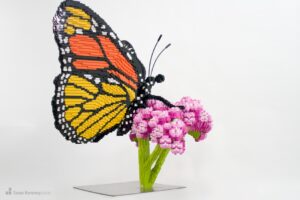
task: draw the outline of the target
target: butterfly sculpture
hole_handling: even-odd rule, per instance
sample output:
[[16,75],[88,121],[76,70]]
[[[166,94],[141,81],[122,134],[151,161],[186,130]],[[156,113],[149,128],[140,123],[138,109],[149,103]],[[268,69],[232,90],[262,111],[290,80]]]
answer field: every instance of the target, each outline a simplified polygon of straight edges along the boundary
[[117,135],[123,135],[130,131],[133,121],[133,116],[137,109],[147,106],[145,104],[148,99],[156,99],[161,101],[172,108],[172,104],[160,96],[155,96],[151,94],[151,89],[155,83],[159,83],[164,81],[164,76],[160,74],[156,76],[152,76],[153,68],[158,58],[164,50],[170,46],[169,44],[161,51],[155,60],[154,65],[151,65],[153,54],[161,36],[158,39],[152,52],[147,77],[145,68],[138,58],[132,46],[128,41],[120,40],[116,34],[104,20],[88,7],[79,2],[71,0],[67,0],[62,2],[57,11],[53,20],[53,29],[56,41],[58,45],[60,54],[59,59],[61,66],[61,73],[54,79],[55,89],[55,94],[52,101],[53,112],[55,119],[55,126],[67,140],[77,143],[97,142],[109,133],[117,129]]

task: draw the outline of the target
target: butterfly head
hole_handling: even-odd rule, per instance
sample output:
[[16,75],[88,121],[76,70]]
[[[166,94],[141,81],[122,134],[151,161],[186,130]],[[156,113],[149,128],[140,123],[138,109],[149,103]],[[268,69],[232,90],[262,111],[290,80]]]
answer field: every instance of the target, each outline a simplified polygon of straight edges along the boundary
[[165,79],[165,78],[162,74],[158,74],[158,75],[154,77],[155,76],[151,76],[147,77],[143,83],[140,88],[140,93],[149,94],[151,93],[151,90],[153,86],[157,83],[162,83]]
[[148,85],[154,86],[156,82],[157,83],[162,83],[165,79],[164,75],[160,74],[158,74],[158,75],[154,77],[155,76],[150,76],[146,78],[145,83]]

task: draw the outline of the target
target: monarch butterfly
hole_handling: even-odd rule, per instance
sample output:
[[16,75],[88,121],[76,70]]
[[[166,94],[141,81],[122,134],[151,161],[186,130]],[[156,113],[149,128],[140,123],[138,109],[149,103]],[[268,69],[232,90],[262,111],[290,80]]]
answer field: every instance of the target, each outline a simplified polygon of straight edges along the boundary
[[160,74],[156,76],[152,76],[153,68],[158,58],[164,50],[170,46],[170,44],[163,49],[156,58],[153,66],[151,66],[152,57],[161,36],[158,39],[152,52],[147,77],[145,68],[138,58],[132,46],[128,41],[120,40],[116,34],[103,19],[88,7],[79,2],[71,0],[65,0],[59,7],[53,19],[53,30],[60,54],[59,59],[61,66],[61,73],[54,79],[55,89],[55,94],[52,101],[53,112],[55,119],[55,126],[67,140],[77,143],[97,142],[109,133],[117,129],[117,135],[124,135],[131,129],[133,116],[138,108],[145,107],[145,102],[149,99],[157,99],[164,102],[167,106],[174,106],[162,97],[151,95],[151,89],[155,83],[159,83],[164,81],[164,76]]

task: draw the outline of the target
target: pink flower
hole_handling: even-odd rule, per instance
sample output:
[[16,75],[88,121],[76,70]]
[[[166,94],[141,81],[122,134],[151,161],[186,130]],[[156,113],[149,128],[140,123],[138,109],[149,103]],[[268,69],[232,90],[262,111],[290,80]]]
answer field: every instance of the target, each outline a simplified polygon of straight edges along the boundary
[[148,136],[147,133],[148,128],[147,123],[146,121],[142,120],[142,121],[138,123],[133,125],[132,130],[133,133],[135,133],[137,138],[146,138]]
[[169,109],[169,116],[172,118],[181,118],[183,113],[181,109],[178,107],[173,107]]
[[181,129],[177,127],[170,129],[169,132],[170,136],[175,139],[180,138],[182,138],[184,135],[182,129]]
[[189,126],[194,126],[194,125],[196,121],[196,117],[194,112],[186,112],[185,114],[184,112],[184,117],[183,119],[185,123]]
[[171,148],[172,141],[170,137],[168,135],[164,135],[158,140],[159,142],[160,147],[165,149],[167,148]]
[[137,113],[134,117],[133,119],[134,123],[141,123],[139,122],[143,121],[143,115],[141,113]]
[[137,134],[135,134],[131,132],[129,135],[131,141],[135,141],[136,143],[136,138],[137,140],[136,135]]
[[168,108],[163,102],[157,100],[151,99],[147,101],[147,106],[150,107],[151,107],[155,110],[164,110]]
[[177,154],[183,154],[185,150],[185,141],[183,140],[179,141],[174,141],[171,146],[171,152],[176,155]]
[[180,119],[174,119],[171,123],[171,128],[169,130],[169,135],[174,139],[180,139],[184,137],[186,133],[186,126],[184,122]]
[[152,117],[148,122],[149,127],[152,128],[156,127],[159,123],[159,121],[157,117]]
[[207,133],[211,130],[212,126],[213,125],[209,122],[203,122],[199,121],[196,125],[196,130],[202,133]]
[[196,141],[200,141],[206,138],[207,134],[211,129],[212,125],[212,121],[211,117],[203,108],[200,102],[189,97],[183,97],[180,101],[175,103],[175,105],[184,107],[182,108],[176,107],[168,107],[163,102],[156,100],[148,100],[146,104],[148,108],[139,108],[133,118],[133,125],[129,136],[132,141],[137,141],[136,138],[141,138],[150,140],[154,143],[158,144],[161,148],[170,149],[173,154],[182,154],[185,150],[185,142],[184,137],[188,132]]
[[181,128],[185,127],[185,123],[180,119],[174,119],[171,123],[172,126],[175,127]]
[[200,141],[205,139],[207,135],[207,133],[201,133],[201,134],[197,141]]
[[150,132],[150,136],[158,138],[162,137],[164,133],[164,130],[162,125],[159,125],[153,128],[151,134]]
[[148,119],[152,117],[151,114],[153,110],[150,106],[150,109],[148,106],[147,108],[142,109],[141,108],[139,113],[142,114],[143,119]]
[[146,104],[148,108],[149,107],[152,107],[153,108],[156,103],[156,100],[153,99],[149,99]]
[[[205,134],[209,132],[211,130],[212,126],[212,122],[211,117],[207,112],[203,110],[203,111],[200,112],[199,120],[197,122],[195,127],[197,131],[198,131]],[[202,136],[204,137],[203,139],[206,137]]]
[[167,122],[169,123],[164,123],[163,125],[164,129],[168,130],[172,128],[173,127],[171,123]]
[[212,119],[210,119],[211,117],[210,116],[206,111],[202,110],[199,117],[200,117],[200,121],[204,122],[208,122]]
[[169,121],[170,121],[170,117],[167,111],[160,110],[156,110],[152,112],[152,117],[156,117],[159,121],[161,123],[165,123]]
[[187,111],[193,111],[197,110],[202,109],[202,106],[200,101],[199,100],[195,100],[189,97],[183,97],[180,101],[175,103],[175,105],[179,105],[184,106],[184,110]]

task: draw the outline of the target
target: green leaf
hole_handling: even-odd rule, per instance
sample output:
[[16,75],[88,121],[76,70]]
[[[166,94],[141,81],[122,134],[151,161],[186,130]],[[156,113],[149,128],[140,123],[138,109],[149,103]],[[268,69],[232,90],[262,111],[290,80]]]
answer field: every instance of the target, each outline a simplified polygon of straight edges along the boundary
[[197,131],[189,131],[188,134],[192,136],[195,140],[196,141],[198,141],[201,135],[201,132]]

